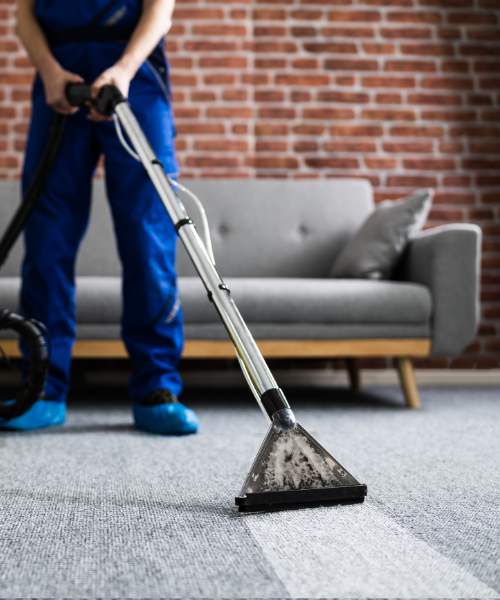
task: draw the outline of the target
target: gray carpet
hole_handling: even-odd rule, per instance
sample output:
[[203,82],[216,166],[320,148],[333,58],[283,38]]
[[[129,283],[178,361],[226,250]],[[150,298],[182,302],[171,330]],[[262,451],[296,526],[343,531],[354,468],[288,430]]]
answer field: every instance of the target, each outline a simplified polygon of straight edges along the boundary
[[282,598],[355,597],[388,598],[492,598],[500,596],[500,398],[499,389],[421,389],[423,411],[413,413],[402,408],[398,389],[379,389],[359,394],[341,390],[296,391],[287,395],[301,423],[361,481],[368,484],[369,496],[363,505],[263,514],[239,514],[232,505],[267,429],[264,418],[246,391],[190,392],[184,399],[200,413],[201,433],[185,438],[153,436],[133,430],[129,405],[115,392],[112,397],[92,393],[86,404],[81,397],[70,401],[68,424],[57,429],[24,433],[0,433],[0,597],[80,598],[84,597],[145,598]]

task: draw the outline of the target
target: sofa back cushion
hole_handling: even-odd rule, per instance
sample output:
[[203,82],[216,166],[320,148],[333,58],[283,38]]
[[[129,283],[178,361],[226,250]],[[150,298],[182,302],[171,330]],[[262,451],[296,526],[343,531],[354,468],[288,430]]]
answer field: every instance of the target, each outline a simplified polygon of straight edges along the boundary
[[[326,180],[187,180],[182,182],[199,196],[205,207],[210,226],[215,257],[221,276],[260,277],[327,277],[332,264],[349,238],[373,210],[372,190],[369,182],[361,179],[330,179]],[[109,209],[102,181],[95,181],[94,186],[91,221],[78,256],[77,275],[112,276],[121,273]],[[19,182],[0,182],[0,236],[14,213],[19,201]],[[0,272],[0,276],[18,276],[22,250],[19,240],[8,262]],[[194,275],[195,271],[183,247],[179,244],[177,267],[180,276]],[[189,214],[198,225],[199,234],[203,237],[203,229],[194,203],[187,197],[181,196]]]

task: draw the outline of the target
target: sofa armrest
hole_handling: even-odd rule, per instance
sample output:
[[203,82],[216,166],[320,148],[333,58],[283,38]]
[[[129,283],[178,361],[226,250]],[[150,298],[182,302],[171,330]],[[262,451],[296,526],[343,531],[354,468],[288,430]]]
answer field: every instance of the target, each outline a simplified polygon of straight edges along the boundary
[[479,319],[479,287],[481,240],[481,229],[473,224],[451,224],[430,229],[415,235],[410,240],[402,262],[401,279],[425,285],[430,289],[433,301],[432,332],[432,355],[450,355],[460,353],[474,337]]

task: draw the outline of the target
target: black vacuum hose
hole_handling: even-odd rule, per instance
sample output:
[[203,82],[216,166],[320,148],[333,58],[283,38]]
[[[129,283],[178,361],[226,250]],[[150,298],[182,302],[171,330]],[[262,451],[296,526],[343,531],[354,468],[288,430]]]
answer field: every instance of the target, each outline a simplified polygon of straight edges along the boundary
[[14,403],[0,403],[0,419],[11,419],[22,415],[34,405],[36,401],[43,397],[50,358],[42,330],[32,321],[7,310],[2,310],[0,314],[0,329],[11,329],[17,332],[29,344],[30,352],[28,379],[22,388],[18,393]]

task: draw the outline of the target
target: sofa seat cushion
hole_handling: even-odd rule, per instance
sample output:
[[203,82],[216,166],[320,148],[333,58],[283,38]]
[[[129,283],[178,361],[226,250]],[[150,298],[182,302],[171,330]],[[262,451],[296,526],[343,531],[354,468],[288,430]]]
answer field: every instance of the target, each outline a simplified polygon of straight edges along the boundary
[[[226,282],[237,305],[245,320],[250,323],[284,323],[419,324],[430,322],[432,307],[431,296],[427,287],[412,283],[364,280],[275,278],[226,278]],[[77,281],[77,323],[119,323],[121,315],[121,279],[113,277],[79,277]],[[199,277],[180,277],[179,283],[185,323],[219,323],[219,317],[212,304],[208,301],[205,289]],[[19,278],[1,278],[0,283],[1,306],[16,311],[19,291]]]

